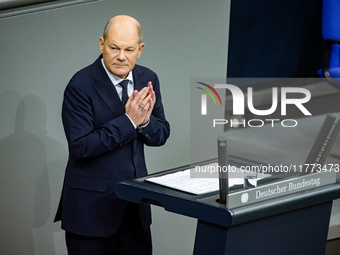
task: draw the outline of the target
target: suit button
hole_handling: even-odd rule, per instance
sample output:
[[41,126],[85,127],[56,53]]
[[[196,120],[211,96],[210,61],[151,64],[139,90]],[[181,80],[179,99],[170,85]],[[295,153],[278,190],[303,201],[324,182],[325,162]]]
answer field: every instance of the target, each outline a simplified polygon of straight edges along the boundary
[[133,154],[133,159],[134,159],[138,156],[136,154]]

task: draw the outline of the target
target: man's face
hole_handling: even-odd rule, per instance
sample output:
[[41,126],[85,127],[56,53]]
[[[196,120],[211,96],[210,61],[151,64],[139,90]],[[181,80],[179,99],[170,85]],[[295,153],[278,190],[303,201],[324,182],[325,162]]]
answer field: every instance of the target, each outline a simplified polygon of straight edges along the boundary
[[136,28],[132,26],[123,28],[118,26],[112,26],[109,31],[107,38],[100,37],[100,51],[103,56],[103,60],[106,67],[111,73],[123,79],[127,77],[128,74],[134,67],[138,58],[139,58],[143,48],[145,44],[138,44],[138,37]]

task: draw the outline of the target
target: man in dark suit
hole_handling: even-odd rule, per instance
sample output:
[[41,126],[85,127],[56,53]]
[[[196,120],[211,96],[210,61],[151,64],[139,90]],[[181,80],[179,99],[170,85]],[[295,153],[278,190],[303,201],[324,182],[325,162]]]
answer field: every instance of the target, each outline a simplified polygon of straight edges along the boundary
[[132,17],[121,15],[113,18],[108,22],[100,39],[100,48],[101,56],[92,64],[76,73],[70,81],[65,90],[62,111],[62,118],[69,149],[69,159],[67,164],[62,195],[56,218],[62,221],[62,227],[66,232],[66,242],[69,255],[81,255],[122,254],[127,255],[152,254],[152,249],[150,227],[151,221],[150,206],[142,203],[137,205],[118,199],[114,193],[116,183],[130,178],[139,177],[147,175],[143,145],[160,146],[164,144],[169,136],[170,130],[169,124],[165,118],[157,75],[151,70],[135,64],[145,46],[142,42],[142,30],[140,24]]

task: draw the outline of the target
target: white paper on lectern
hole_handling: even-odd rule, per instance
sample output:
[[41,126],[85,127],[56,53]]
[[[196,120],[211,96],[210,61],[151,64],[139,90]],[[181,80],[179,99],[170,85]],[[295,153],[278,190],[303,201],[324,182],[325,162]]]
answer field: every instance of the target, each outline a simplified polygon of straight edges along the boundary
[[[156,177],[152,177],[145,179],[147,181],[182,191],[197,195],[217,191],[219,190],[219,178],[190,178],[190,169],[185,169],[187,170],[177,171],[177,172],[164,175]],[[244,177],[238,178],[228,178],[229,187],[236,185],[244,185]],[[257,180],[270,176],[266,174],[258,174]]]

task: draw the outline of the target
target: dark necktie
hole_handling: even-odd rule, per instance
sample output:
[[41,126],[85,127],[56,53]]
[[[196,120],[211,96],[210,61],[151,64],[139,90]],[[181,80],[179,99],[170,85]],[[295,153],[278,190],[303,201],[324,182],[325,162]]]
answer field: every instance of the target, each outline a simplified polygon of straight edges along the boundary
[[122,101],[124,105],[125,105],[129,97],[128,98],[127,87],[129,81],[128,80],[124,80],[119,83],[121,85],[122,89]]

